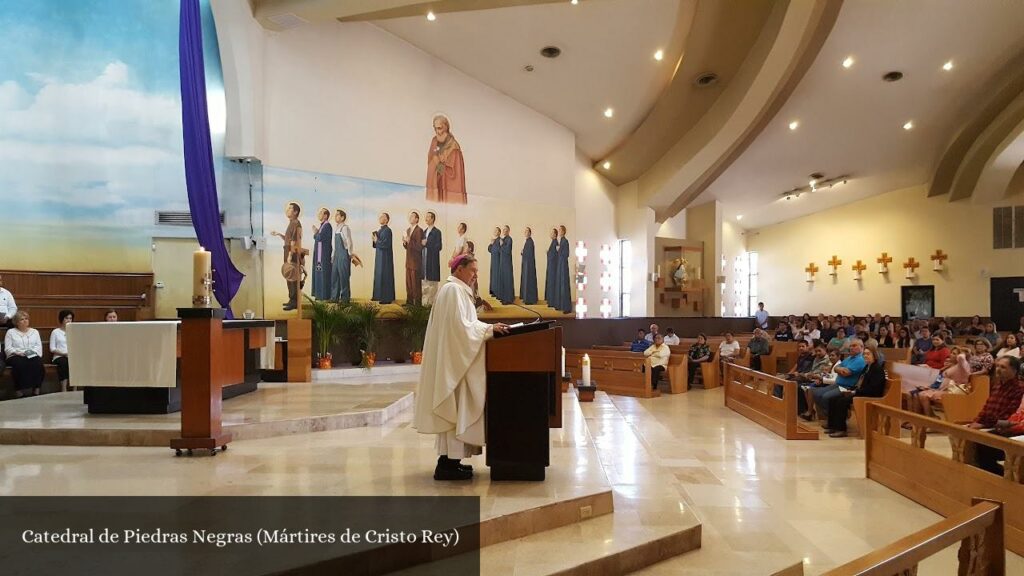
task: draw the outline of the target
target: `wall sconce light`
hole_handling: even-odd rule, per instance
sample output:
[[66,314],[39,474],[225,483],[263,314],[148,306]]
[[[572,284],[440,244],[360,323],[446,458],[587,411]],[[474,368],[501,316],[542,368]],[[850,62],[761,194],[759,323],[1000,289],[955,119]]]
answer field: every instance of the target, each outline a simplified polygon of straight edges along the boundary
[[838,275],[838,266],[842,265],[842,260],[838,259],[837,255],[833,255],[831,260],[826,263],[831,267],[830,275],[834,277]]
[[879,268],[878,272],[881,274],[888,274],[889,270],[887,265],[894,260],[885,252],[883,252],[880,257],[875,260],[879,264]]
[[935,254],[931,255],[930,258],[932,262],[932,269],[935,271],[940,272],[944,270],[944,262],[950,257],[941,250],[942,249],[937,249]]
[[907,262],[904,262],[902,266],[905,270],[905,279],[912,279],[916,277],[916,269],[920,267],[920,263],[916,261],[913,257],[910,257]]
[[806,281],[812,284],[815,280],[815,274],[819,269],[812,261],[806,269],[805,267],[806,277]]
[[579,297],[575,306],[576,316],[577,319],[585,319],[588,309],[585,298]]
[[855,281],[862,281],[862,273],[867,267],[862,261],[858,259],[855,264],[851,267],[854,272],[854,277]]
[[600,306],[601,318],[610,318],[611,316],[612,307],[610,299],[606,298],[603,298]]

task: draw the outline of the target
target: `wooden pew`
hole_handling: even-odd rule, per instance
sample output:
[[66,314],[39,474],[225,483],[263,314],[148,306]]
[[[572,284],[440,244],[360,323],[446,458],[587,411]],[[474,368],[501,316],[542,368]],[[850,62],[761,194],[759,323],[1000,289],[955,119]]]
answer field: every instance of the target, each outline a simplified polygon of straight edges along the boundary
[[[1024,553],[1024,443],[1018,442],[951,423],[874,403],[866,405],[866,433],[865,444],[867,477],[945,516],[956,514],[971,506],[974,497],[990,498],[1004,503],[1006,548],[1018,554]],[[1000,477],[975,467],[975,448],[978,443],[1005,451],[1007,457],[1004,476]],[[946,434],[952,447],[952,457],[925,449],[929,429]],[[902,422],[909,422],[912,429],[910,442],[891,437],[891,430],[900,426]]]
[[[729,408],[788,440],[818,440],[820,435],[817,431],[804,427],[798,419],[798,401],[796,395],[803,393],[796,382],[783,379],[728,362],[725,366],[725,405]],[[776,398],[772,393],[776,385],[783,386],[783,398]]]
[[967,394],[945,394],[939,403],[932,405],[943,414],[945,420],[954,423],[969,423],[975,419],[987,400],[990,393],[990,377],[986,375],[974,375],[969,378],[971,392]]
[[972,497],[972,507],[960,511],[935,524],[825,573],[823,576],[890,576],[896,574],[917,574],[918,563],[960,542],[957,574],[1005,575],[1004,531],[1005,525],[1005,512],[1003,503],[996,501]]
[[646,358],[640,353],[616,350],[578,349],[567,349],[566,354],[566,367],[577,380],[581,370],[583,354],[588,354],[591,362],[591,378],[597,382],[598,390],[611,394],[645,398],[660,396],[660,391],[651,389],[650,372],[644,369]]
[[[866,406],[869,402],[879,403],[899,409],[902,404],[902,384],[900,376],[896,375],[891,375],[887,378],[886,385],[886,390],[884,396],[880,398],[860,397],[854,397],[851,409],[856,422],[858,435],[862,438],[865,436]],[[890,432],[899,438],[900,432],[898,428]]]

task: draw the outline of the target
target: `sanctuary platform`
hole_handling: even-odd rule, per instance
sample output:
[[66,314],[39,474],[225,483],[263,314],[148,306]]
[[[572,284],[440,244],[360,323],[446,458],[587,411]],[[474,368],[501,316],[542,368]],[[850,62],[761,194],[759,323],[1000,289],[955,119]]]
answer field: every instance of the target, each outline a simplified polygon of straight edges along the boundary
[[[347,385],[324,383],[264,383],[253,393],[224,400],[222,420],[225,431],[231,432],[235,441],[360,427],[381,425],[412,406],[415,378],[407,378],[383,382],[353,381]],[[93,446],[152,446],[167,447],[170,439],[179,436],[181,413],[124,415],[116,414],[89,414],[81,392],[65,392],[0,402],[0,444],[15,444]]]

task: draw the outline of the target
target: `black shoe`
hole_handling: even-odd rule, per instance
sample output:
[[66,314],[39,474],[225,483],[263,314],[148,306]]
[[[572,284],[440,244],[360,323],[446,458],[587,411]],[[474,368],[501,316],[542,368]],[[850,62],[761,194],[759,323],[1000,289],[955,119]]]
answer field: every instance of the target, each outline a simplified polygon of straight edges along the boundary
[[799,413],[800,418],[806,421],[812,421],[813,417],[813,415],[809,412]]
[[297,306],[293,303],[289,303],[285,305],[284,304],[283,309],[284,311],[288,311],[295,310]]
[[472,478],[473,474],[471,468],[467,470],[456,460],[450,459],[445,456],[440,456],[437,463],[434,474],[434,479],[438,481],[451,481],[468,480]]

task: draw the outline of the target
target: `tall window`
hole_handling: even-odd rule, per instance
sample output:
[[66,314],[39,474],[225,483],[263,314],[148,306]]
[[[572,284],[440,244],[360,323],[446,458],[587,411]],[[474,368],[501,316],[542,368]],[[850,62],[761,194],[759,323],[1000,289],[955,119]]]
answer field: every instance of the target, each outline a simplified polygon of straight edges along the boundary
[[620,256],[619,261],[620,265],[619,270],[619,283],[620,317],[630,317],[631,290],[633,275],[632,248],[630,240],[619,240],[619,246]]
[[748,291],[749,294],[747,316],[753,316],[757,309],[758,299],[758,252],[747,252],[748,262],[748,276],[749,280]]

